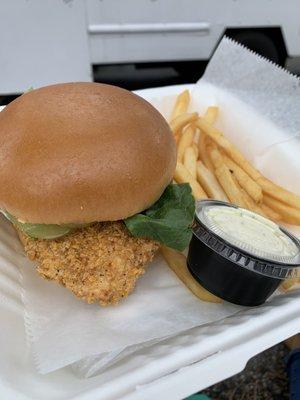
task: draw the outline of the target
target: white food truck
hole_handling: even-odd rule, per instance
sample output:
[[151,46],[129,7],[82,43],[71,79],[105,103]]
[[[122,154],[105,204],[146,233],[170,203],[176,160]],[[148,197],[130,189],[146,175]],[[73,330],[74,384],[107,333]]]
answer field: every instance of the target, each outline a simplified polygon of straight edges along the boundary
[[36,87],[52,83],[66,81],[93,80],[93,67],[99,65],[152,63],[157,62],[173,62],[178,71],[182,66],[182,61],[195,60],[208,60],[224,34],[231,36],[249,47],[282,65],[287,61],[300,56],[300,41],[299,0],[105,0],[1,0],[0,5],[0,95],[20,93],[31,86]]

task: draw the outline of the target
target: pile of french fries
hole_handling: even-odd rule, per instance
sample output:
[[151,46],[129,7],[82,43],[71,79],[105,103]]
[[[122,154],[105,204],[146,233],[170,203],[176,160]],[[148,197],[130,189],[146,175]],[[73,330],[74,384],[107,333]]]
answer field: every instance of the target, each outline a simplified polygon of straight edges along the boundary
[[[225,201],[232,203],[260,214],[274,221],[296,225],[300,225],[300,196],[293,193],[277,185],[265,177],[256,169],[252,165],[225,135],[214,126],[218,116],[218,107],[214,106],[208,107],[204,115],[200,116],[197,112],[189,112],[190,98],[189,90],[185,90],[177,97],[170,121],[170,125],[177,145],[177,164],[174,176],[174,180],[178,183],[189,183],[196,201],[208,198]],[[292,279],[284,282],[282,288],[287,290],[300,283],[300,279]],[[180,257],[174,253],[174,258]],[[207,294],[204,298],[207,302]]]
[[195,199],[199,200],[209,198],[231,202],[241,207],[246,208],[274,220],[300,226],[300,196],[293,193],[277,185],[266,178],[246,160],[243,155],[214,125],[218,115],[218,107],[213,106],[208,108],[204,116],[199,116],[196,112],[188,113],[190,98],[189,91],[185,90],[178,97],[172,115],[170,123],[177,145],[177,165],[174,177],[175,181],[179,183],[186,182],[190,183]]

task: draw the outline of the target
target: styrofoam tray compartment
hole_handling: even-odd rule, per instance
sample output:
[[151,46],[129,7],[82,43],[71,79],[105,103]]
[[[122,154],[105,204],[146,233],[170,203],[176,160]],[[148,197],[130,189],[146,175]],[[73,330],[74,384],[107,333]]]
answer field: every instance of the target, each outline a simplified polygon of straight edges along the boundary
[[[75,376],[70,367],[45,375],[40,375],[35,372],[25,338],[23,312],[20,289],[16,290],[19,277],[18,271],[11,260],[11,271],[0,271],[0,319],[1,323],[0,338],[0,399],[40,399],[47,400],[86,399],[111,400],[115,399],[144,400],[156,398],[171,399],[180,399],[240,372],[251,357],[300,331],[300,300],[299,291],[275,297],[264,305],[256,308],[245,308],[240,312],[222,321],[197,328],[147,348],[120,361],[99,375],[88,379],[81,379]],[[165,88],[150,89],[138,92],[146,97],[173,95],[193,85],[184,85]]]

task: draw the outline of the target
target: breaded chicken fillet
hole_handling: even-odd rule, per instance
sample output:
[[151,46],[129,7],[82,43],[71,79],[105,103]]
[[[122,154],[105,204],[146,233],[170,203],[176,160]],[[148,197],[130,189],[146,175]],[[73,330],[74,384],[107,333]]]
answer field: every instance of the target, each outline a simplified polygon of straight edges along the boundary
[[32,239],[20,232],[21,238],[29,259],[38,263],[37,270],[44,278],[57,281],[69,289],[78,297],[90,303],[97,302],[104,306],[110,304],[116,304],[124,297],[128,296],[134,288],[137,278],[145,272],[146,265],[152,260],[158,245],[156,241],[133,237],[122,222],[109,222],[105,223],[98,223],[56,240],[46,240]]
[[30,238],[20,231],[19,235],[24,245],[27,256],[33,261],[37,262],[37,270],[44,278],[56,281],[72,291],[75,295],[89,303],[97,302],[103,305],[115,304],[132,292],[139,276],[145,272],[145,267],[152,259],[158,247],[157,241],[133,237],[126,228],[123,222],[109,222],[107,223],[97,223],[55,240],[43,240]]

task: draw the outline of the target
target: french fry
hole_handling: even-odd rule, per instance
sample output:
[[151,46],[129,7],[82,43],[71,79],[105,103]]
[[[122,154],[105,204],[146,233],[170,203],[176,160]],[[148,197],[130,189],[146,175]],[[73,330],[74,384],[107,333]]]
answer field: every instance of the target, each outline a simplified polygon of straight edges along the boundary
[[259,205],[263,211],[268,218],[274,221],[280,221],[282,218],[280,214],[275,211],[271,208],[266,205],[266,204],[263,203]]
[[240,192],[240,193],[245,205],[244,207],[249,210],[251,211],[255,211],[253,210],[251,210],[251,205],[252,205],[250,196],[248,194],[240,185],[238,181],[232,172],[230,170],[231,176],[236,186]]
[[[253,206],[252,208],[251,198],[245,190],[241,187],[236,179],[236,177],[231,173],[233,178],[235,182],[239,188],[241,192],[243,200],[244,200],[246,207],[248,210],[256,212],[260,214],[261,213],[257,211],[259,210],[254,210]],[[256,204],[255,201],[254,204]],[[253,199],[252,200],[253,202]],[[262,211],[261,212],[262,214]]]
[[292,207],[294,207],[300,210],[300,196],[297,195],[277,185],[266,178],[265,177],[262,177],[258,178],[257,182],[262,188],[263,192],[274,198],[287,204]]
[[184,130],[179,140],[177,148],[177,160],[178,162],[182,162],[184,153],[187,147],[191,146],[193,142],[193,138],[195,133],[195,127],[192,125],[188,125]]
[[198,145],[199,158],[203,161],[204,165],[213,173],[214,172],[214,168],[210,158],[207,151],[208,139],[207,135],[203,132],[201,132],[200,135]]
[[207,145],[207,151],[208,153],[214,168],[215,169],[219,167],[220,165],[225,164],[223,157],[221,153],[214,143]]
[[292,278],[283,281],[280,286],[283,290],[283,291],[287,292],[287,291],[291,290],[297,286],[300,285],[300,278]]
[[197,146],[198,149],[198,145],[200,134],[200,133],[198,129],[196,129],[195,134],[193,139],[193,143]]
[[255,202],[251,196],[249,195],[245,189],[241,188],[242,197],[243,197],[245,204],[246,202],[247,209],[261,215],[265,217],[268,217],[263,210],[260,203],[260,205],[259,205]]
[[[210,159],[207,153],[207,151],[206,147],[209,143],[209,139],[206,134],[202,131],[200,135],[198,143],[199,155],[200,159],[204,162],[205,166],[212,172],[214,172],[214,169]],[[218,108],[216,107],[209,107],[206,112],[204,116],[205,121],[210,124],[212,125],[215,121],[217,117],[218,112]]]
[[195,112],[196,113],[187,113],[181,114],[174,119],[170,122],[170,127],[174,135],[175,136],[181,133],[181,132],[184,127],[192,122],[197,120],[198,116],[199,115]]
[[197,178],[203,188],[210,198],[217,200],[228,202],[228,199],[224,191],[213,173],[207,168],[206,167],[202,161],[198,161],[197,164]]
[[262,203],[258,205],[251,197],[242,187],[241,189],[243,198],[249,210],[261,215],[274,221],[280,221],[281,217],[280,214],[277,213],[269,207]]
[[263,199],[263,195],[261,187],[241,168],[225,154],[223,154],[223,157],[226,164],[233,173],[241,187],[251,196],[256,203],[260,203]]
[[193,141],[192,145],[196,158],[196,160],[198,160],[199,152],[198,151],[198,147],[196,143],[194,142]]
[[177,183],[189,183],[191,187],[192,191],[193,194],[196,200],[207,199],[208,197],[204,191],[201,186],[196,180],[189,172],[184,166],[183,164],[179,163],[177,163],[174,175],[174,179],[175,179]]
[[207,110],[203,117],[206,122],[211,125],[213,125],[217,118],[218,112],[218,107],[214,106],[209,106]]
[[244,200],[241,192],[239,188],[232,177],[229,168],[225,165],[227,164],[223,163],[218,166],[215,170],[215,174],[218,180],[225,192],[229,199],[232,203],[244,208],[247,208],[246,204]]
[[162,254],[167,263],[177,276],[192,293],[197,297],[202,300],[207,302],[220,303],[223,301],[202,287],[192,276],[189,271],[187,267],[186,257],[181,253],[175,250],[165,246],[162,246],[161,249]]
[[254,181],[256,181],[263,176],[249,163],[238,149],[222,134],[219,130],[207,123],[204,118],[199,118],[195,123],[198,128],[203,131],[219,146],[225,151],[227,155],[239,165]]
[[183,163],[185,167],[193,177],[195,179],[197,178],[197,174],[196,169],[197,158],[195,154],[194,148],[192,146],[188,146],[190,147],[186,148],[183,159]]
[[172,120],[179,116],[179,115],[187,112],[190,101],[190,97],[189,90],[184,90],[183,92],[178,95],[172,112],[171,119]]
[[180,135],[181,134],[177,133],[175,134],[174,135],[174,139],[177,146],[180,139]]
[[291,224],[296,225],[300,225],[300,210],[292,207],[268,195],[264,195],[264,203],[273,210],[281,215],[282,219],[282,221]]

